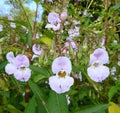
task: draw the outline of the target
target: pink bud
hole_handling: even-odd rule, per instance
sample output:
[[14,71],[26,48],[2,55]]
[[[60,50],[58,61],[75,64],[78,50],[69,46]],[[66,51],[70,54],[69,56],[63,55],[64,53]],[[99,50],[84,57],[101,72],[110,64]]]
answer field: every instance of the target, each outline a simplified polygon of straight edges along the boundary
[[63,21],[65,21],[67,17],[67,12],[62,12],[60,16],[60,19]]

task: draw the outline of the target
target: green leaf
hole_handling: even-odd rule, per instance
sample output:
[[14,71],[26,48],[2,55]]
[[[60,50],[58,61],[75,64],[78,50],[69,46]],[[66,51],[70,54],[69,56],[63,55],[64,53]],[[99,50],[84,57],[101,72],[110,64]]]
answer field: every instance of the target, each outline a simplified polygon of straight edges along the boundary
[[107,109],[109,105],[110,104],[98,104],[100,105],[96,105],[88,106],[81,110],[77,112],[74,113],[100,113]]
[[26,40],[26,44],[29,46],[31,46],[32,35],[31,32],[28,32]]
[[120,113],[120,109],[117,104],[116,104],[112,102],[110,102],[109,110],[108,108],[109,113]]
[[44,44],[50,48],[52,44],[52,39],[47,37],[41,37],[40,40],[40,42]]
[[5,21],[6,22],[12,22],[17,24],[22,25],[28,28],[29,28],[29,23],[24,21],[18,20],[12,20],[4,19],[0,19],[1,20]]
[[110,89],[108,93],[109,101],[111,101],[112,97],[116,94],[119,88],[120,87],[115,86],[111,86],[113,87],[110,87]]
[[48,76],[50,74],[45,70],[48,70],[42,67],[38,67],[36,66],[30,65],[30,69],[35,72],[43,75]]
[[117,10],[120,8],[120,2],[118,3],[114,6],[113,5],[110,9],[110,12]]
[[25,113],[36,113],[36,105],[35,96],[33,96],[29,102],[24,112]]
[[9,90],[7,86],[5,81],[1,78],[0,79],[0,88],[5,89],[3,90],[8,91]]
[[41,108],[43,108],[45,112],[43,113],[50,113],[48,110],[44,97],[44,92],[43,94],[42,90],[39,89],[39,88],[33,81],[29,80],[29,82],[28,82],[30,87],[34,94],[37,100],[41,102]]
[[66,98],[65,94],[58,94],[52,91],[51,91],[49,96],[48,103],[48,108],[50,112],[51,113],[68,113],[68,107]]
[[47,77],[40,74],[36,75],[35,76],[33,75],[34,76],[33,81],[36,82],[37,82],[43,79],[47,78]]
[[11,113],[24,113],[14,107],[13,105],[9,104],[6,106],[7,111],[9,111]]
[[42,1],[40,0],[35,0],[33,1],[37,4]]
[[8,62],[6,61],[2,62],[0,64],[0,70],[1,70],[5,67]]

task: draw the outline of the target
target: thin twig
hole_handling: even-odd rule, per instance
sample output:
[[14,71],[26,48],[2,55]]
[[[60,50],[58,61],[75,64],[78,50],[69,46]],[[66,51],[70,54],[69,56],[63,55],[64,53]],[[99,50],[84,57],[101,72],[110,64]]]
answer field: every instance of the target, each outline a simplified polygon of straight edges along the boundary
[[[107,48],[108,38],[108,31],[109,31],[108,27],[109,29],[108,24],[108,16],[105,20],[105,34],[106,40],[105,41],[105,45]],[[109,1],[110,0],[105,0],[105,9],[106,13],[108,13]]]

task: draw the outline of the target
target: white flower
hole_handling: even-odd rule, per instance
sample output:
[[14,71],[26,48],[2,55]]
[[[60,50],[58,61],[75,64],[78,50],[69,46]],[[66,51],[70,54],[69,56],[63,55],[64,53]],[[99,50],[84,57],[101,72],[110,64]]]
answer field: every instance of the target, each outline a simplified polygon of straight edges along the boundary
[[75,20],[73,20],[73,25],[79,25],[81,23],[79,21]]
[[43,50],[40,46],[41,45],[34,44],[32,47],[32,49],[33,53],[37,55],[41,55],[41,54]]
[[68,95],[66,95],[67,103],[69,106],[70,102],[70,96]]
[[102,48],[99,48],[95,50],[93,54],[90,55],[90,59],[89,64],[92,64],[97,61],[101,64],[105,64],[109,62],[109,58],[108,54],[106,50]]
[[111,70],[111,74],[114,75],[115,75],[116,69],[116,67],[112,67]]
[[95,63],[87,69],[88,76],[94,81],[97,82],[101,82],[107,78],[109,76],[110,72],[108,67],[100,64],[96,62],[97,63]]
[[70,24],[69,21],[65,21],[64,26],[66,26]]
[[[10,24],[11,29],[12,28],[16,28],[16,24],[12,22]],[[12,16],[8,16],[8,20],[12,20],[13,22],[13,17]]]
[[120,61],[117,62],[118,66],[120,66]]
[[51,12],[50,14],[49,12],[48,19],[49,24],[46,25],[45,28],[51,28],[55,31],[60,30],[61,24],[61,20],[59,14],[55,13],[56,12]]
[[84,10],[83,14],[85,17],[88,13],[88,11],[86,10]]
[[103,36],[101,42],[101,46],[104,46],[106,38],[107,37]]
[[104,64],[108,63],[109,59],[109,57],[107,51],[103,48],[99,48],[95,50],[93,54],[90,55],[90,59],[89,64],[92,66],[88,67],[87,71],[88,75],[93,81],[97,82],[101,82],[107,78],[109,76],[110,72],[108,67],[103,65]]
[[82,80],[82,75],[80,71],[79,74],[74,74],[74,78],[79,79],[80,79],[81,82]]
[[32,50],[34,54],[33,55],[31,60],[33,61],[34,59],[40,57],[41,53],[42,55],[43,50],[40,46],[40,45],[35,44],[32,46]]
[[20,54],[15,57],[14,56],[13,52],[9,52],[6,57],[9,62],[5,67],[5,72],[10,75],[11,74],[13,74],[16,79],[20,81],[25,82],[29,80],[31,75],[31,70],[29,68],[30,63],[29,65],[29,59],[24,55],[22,55]]
[[74,38],[78,37],[80,34],[79,29],[76,25],[74,28],[75,29],[71,29],[68,31],[69,37]]
[[47,28],[49,28],[47,29],[51,28],[55,31],[60,30],[61,24],[59,23],[55,24],[48,24],[44,27]]
[[52,24],[60,23],[61,21],[59,16],[60,15],[54,12],[50,12],[52,13],[49,13],[48,18],[48,22]]
[[39,35],[40,34],[36,33],[35,38],[38,39],[39,39]]
[[67,17],[67,11],[66,13],[65,11],[61,13],[60,18],[62,21],[65,21]]
[[12,28],[16,28],[16,24],[12,22],[10,24],[11,29]]
[[0,23],[0,32],[3,31],[3,27]]
[[62,70],[63,70],[67,73],[70,74],[71,70],[72,70],[72,66],[70,61],[69,58],[62,56],[61,56],[57,58],[53,61],[52,65],[52,69],[53,73],[57,74],[59,72]]
[[12,16],[8,16],[8,20],[13,20],[13,17]]
[[57,74],[54,76],[49,77],[49,84],[52,90],[53,90],[57,93],[59,94],[69,91],[71,86],[73,85],[74,81],[74,79],[69,75],[72,69],[71,63],[69,59],[66,57],[62,56],[57,58],[53,61],[52,65],[52,69],[53,73]]
[[114,44],[118,44],[118,41],[116,40],[114,40]]
[[76,44],[71,38],[67,38],[66,41],[68,42],[65,43],[65,47],[69,47],[72,46],[72,47],[77,53],[78,48]]
[[14,60],[15,58],[13,52],[8,52],[10,53],[7,53],[6,57],[9,63],[5,66],[5,72],[9,74],[9,75],[13,74],[16,69],[16,66],[14,64]]
[[73,85],[74,81],[75,80],[71,77],[67,75],[64,77],[60,77],[57,75],[55,76],[51,76],[49,79],[49,84],[52,90],[53,90],[57,93],[59,94],[69,91],[71,86]]

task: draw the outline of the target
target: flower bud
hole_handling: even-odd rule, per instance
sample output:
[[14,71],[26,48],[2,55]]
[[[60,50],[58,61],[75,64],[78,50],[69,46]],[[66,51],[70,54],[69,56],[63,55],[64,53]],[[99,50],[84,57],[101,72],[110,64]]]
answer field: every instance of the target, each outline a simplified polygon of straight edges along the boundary
[[63,21],[65,21],[67,17],[67,12],[62,12],[60,16],[60,19]]

